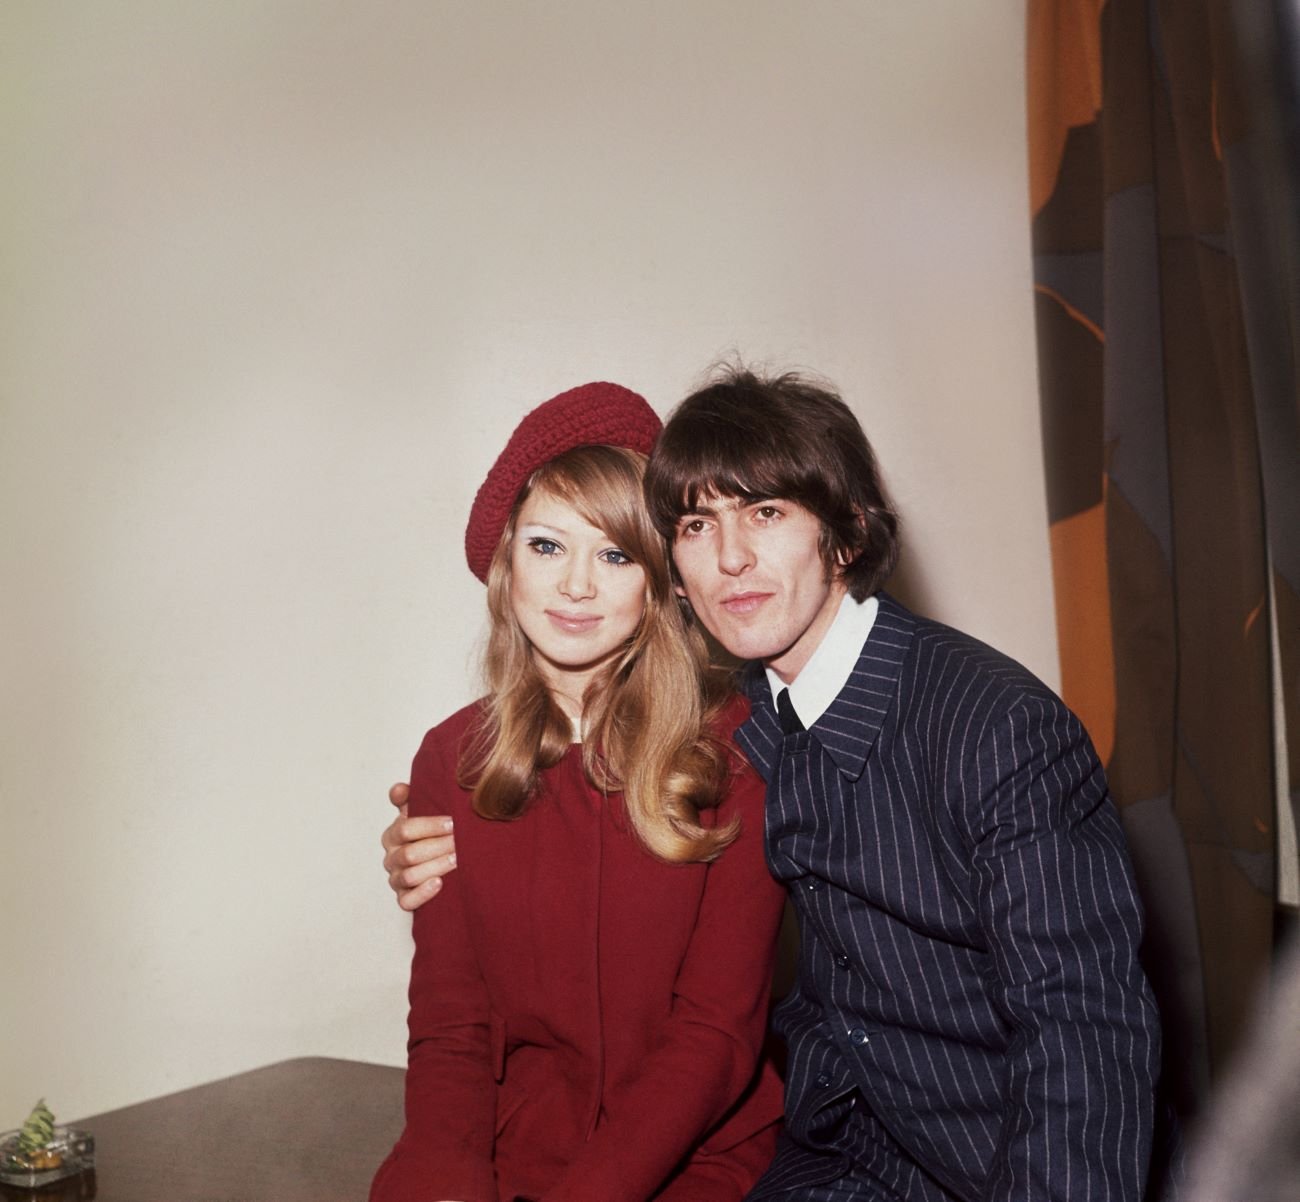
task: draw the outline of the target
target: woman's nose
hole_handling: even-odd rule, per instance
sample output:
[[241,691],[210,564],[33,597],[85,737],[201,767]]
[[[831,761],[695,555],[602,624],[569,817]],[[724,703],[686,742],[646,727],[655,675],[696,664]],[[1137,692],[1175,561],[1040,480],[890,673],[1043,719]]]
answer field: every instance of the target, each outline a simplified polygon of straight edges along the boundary
[[568,599],[574,601],[588,599],[594,595],[595,591],[594,577],[590,565],[576,557],[570,558],[559,584],[560,592]]

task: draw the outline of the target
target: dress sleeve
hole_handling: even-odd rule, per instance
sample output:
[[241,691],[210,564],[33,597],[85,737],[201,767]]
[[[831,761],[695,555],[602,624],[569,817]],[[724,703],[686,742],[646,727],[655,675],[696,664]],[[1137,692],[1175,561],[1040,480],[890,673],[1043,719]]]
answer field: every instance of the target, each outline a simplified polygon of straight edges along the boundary
[[1159,1057],[1159,1028],[1152,997],[1137,959],[1142,920],[1123,834],[1097,758],[1078,720],[1052,695],[1023,697],[989,722],[971,760],[952,769],[966,800],[964,818],[972,844],[977,906],[998,973],[993,996],[1012,1026],[1003,1125],[984,1193],[985,1202],[1031,1198],[1064,1202],[1080,1198],[1116,1201],[1142,1197],[1152,1136],[1153,1092]]
[[[377,1175],[371,1190],[371,1202],[498,1202],[492,1161],[497,1086],[492,1065],[487,992],[467,928],[461,873],[448,874],[435,902],[421,907],[413,916],[414,951],[410,983],[408,1066],[405,1082],[405,1129]],[[444,740],[436,729],[426,736],[412,767],[409,813],[414,816],[448,813],[462,796],[456,788]]]
[[739,813],[742,833],[708,868],[699,916],[674,985],[673,1005],[639,1076],[620,1094],[617,1114],[596,1131],[541,1202],[645,1202],[685,1158],[707,1144],[707,1138],[753,1084],[766,1029],[776,940],[786,892],[769,874],[763,853],[764,783],[747,767],[735,776],[730,794],[719,810],[720,823]]

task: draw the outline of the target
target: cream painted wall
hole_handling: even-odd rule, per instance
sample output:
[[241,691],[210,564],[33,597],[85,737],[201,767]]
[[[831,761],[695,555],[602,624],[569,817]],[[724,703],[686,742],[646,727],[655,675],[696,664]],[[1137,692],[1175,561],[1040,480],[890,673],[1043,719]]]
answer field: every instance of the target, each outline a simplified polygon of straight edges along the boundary
[[560,388],[595,377],[625,381],[665,411],[721,353],[821,369],[840,385],[871,433],[907,519],[906,596],[1057,678],[1034,383],[1024,139],[1021,3],[960,0],[546,4],[384,0],[379,4],[10,0],[0,11],[0,231],[0,603],[3,607],[0,882],[0,1128],[18,1121],[39,1094],[68,1119],[298,1054],[401,1061],[408,931],[380,876],[377,848],[388,782],[402,778],[424,727],[471,697],[482,598],[459,549],[471,493],[521,413]]

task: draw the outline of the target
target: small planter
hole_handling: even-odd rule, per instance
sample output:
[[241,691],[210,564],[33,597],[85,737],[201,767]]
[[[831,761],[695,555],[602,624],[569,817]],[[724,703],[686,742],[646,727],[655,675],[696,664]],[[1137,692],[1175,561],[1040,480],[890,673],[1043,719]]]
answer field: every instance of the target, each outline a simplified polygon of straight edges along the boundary
[[0,1134],[0,1183],[33,1188],[50,1185],[94,1168],[95,1159],[94,1140],[90,1133],[72,1128],[55,1126],[52,1137],[43,1147],[32,1153],[21,1152],[19,1144],[20,1131],[14,1130]]

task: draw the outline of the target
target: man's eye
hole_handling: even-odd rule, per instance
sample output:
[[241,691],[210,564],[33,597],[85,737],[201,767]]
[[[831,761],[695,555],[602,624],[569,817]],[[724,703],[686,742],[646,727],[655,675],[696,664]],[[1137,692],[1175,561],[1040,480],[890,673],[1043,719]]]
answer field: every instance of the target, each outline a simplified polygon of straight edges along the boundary
[[771,520],[780,516],[781,511],[776,505],[762,505],[757,508],[756,512],[758,517],[763,520]]
[[701,533],[705,527],[705,522],[701,519],[693,519],[683,523],[680,529],[680,534],[691,535],[695,535]]

